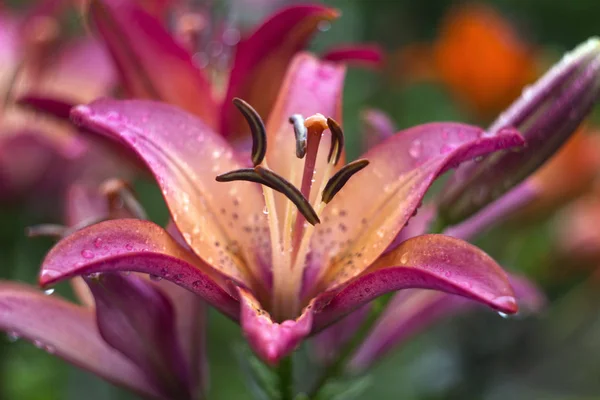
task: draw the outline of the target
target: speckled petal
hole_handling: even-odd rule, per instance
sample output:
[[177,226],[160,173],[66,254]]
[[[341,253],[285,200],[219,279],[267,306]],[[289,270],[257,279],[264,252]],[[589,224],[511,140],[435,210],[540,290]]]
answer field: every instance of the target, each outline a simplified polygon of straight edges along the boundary
[[[139,155],[153,174],[162,191],[173,220],[185,240],[199,257],[220,271],[252,286],[253,276],[246,267],[253,268],[254,276],[260,281],[265,280],[266,271],[263,267],[270,258],[269,236],[263,233],[267,228],[267,217],[263,214],[264,200],[259,185],[247,182],[220,183],[215,180],[216,176],[245,166],[224,139],[215,133],[199,119],[173,106],[157,102],[133,100],[127,101],[99,100],[86,106],[79,106],[73,109],[72,118],[79,125],[88,130],[113,139]],[[242,256],[247,262],[239,261]]]
[[388,292],[408,288],[432,289],[462,296],[485,304],[499,311],[509,314],[517,313],[517,304],[506,273],[493,260],[477,247],[458,239],[442,235],[423,235],[408,240],[392,251],[379,259],[365,271],[347,284],[338,289],[333,289],[320,295],[315,302],[315,329],[319,329],[375,298]]
[[268,314],[263,310],[261,305],[251,293],[244,289],[238,288],[241,305],[241,325],[245,336],[254,352],[264,361],[271,365],[276,365],[280,359],[290,354],[311,331],[313,316],[310,308],[306,308],[300,317],[295,320],[287,320],[281,323],[274,322]]
[[130,97],[161,100],[182,108],[199,116],[210,126],[215,127],[218,109],[212,96],[210,83],[198,67],[194,65],[190,54],[176,42],[160,21],[148,13],[132,0],[97,0],[90,3],[89,17],[106,44],[117,66]]
[[317,30],[319,24],[336,18],[338,14],[337,10],[314,4],[316,5],[297,5],[286,8],[273,15],[253,32],[248,38],[243,40],[238,44],[232,69],[230,75],[229,85],[222,106],[220,129],[222,134],[228,136],[238,136],[249,132],[247,124],[239,112],[230,101],[235,97],[243,98],[254,107],[264,120],[267,120],[276,100],[287,69],[294,55],[304,49],[310,39]]
[[16,336],[21,337],[81,368],[85,369],[117,385],[125,387],[152,398],[161,398],[157,388],[153,387],[152,382],[135,364],[104,342],[98,331],[92,310],[74,305],[56,296],[46,296],[41,292],[25,285],[0,281],[0,329]]
[[167,296],[150,281],[134,275],[126,276],[113,272],[85,278],[88,285],[95,299],[97,325],[100,333],[105,341],[135,363],[160,387],[162,392],[171,398],[184,399],[192,399],[192,391],[190,370],[178,341],[174,308]]
[[458,123],[431,123],[418,126],[399,132],[362,156],[371,162],[364,170],[355,175],[328,205],[313,237],[313,256],[331,260],[331,266],[324,274],[322,279],[327,284],[337,284],[356,276],[376,260],[394,239],[420,205],[427,190],[438,176],[463,162],[500,149],[522,144],[523,140],[516,131],[508,129],[493,137],[486,137],[480,128]]
[[199,259],[182,247],[164,230],[152,222],[133,219],[122,219],[105,221],[78,231],[58,242],[45,258],[40,273],[40,285],[47,286],[72,277],[103,272],[134,271],[152,275],[159,279],[166,279],[197,294],[225,314],[234,319],[239,318],[239,302],[228,292],[226,278],[204,263],[199,263]]

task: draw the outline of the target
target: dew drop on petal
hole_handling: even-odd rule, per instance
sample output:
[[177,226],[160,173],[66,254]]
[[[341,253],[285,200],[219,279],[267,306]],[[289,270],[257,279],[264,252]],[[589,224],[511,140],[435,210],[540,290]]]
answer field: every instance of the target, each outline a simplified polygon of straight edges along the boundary
[[48,295],[52,295],[55,291],[55,289],[54,288],[50,288],[45,290],[44,289],[44,294],[50,296]]
[[86,259],[90,259],[94,258],[94,253],[92,251],[88,250],[84,250],[82,251],[81,252],[81,256]]
[[159,276],[150,274],[149,276],[150,280],[157,282],[162,280],[163,278]]
[[330,22],[326,20],[323,20],[318,23],[317,28],[319,31],[324,32],[329,31],[331,27],[331,23]]
[[422,142],[418,139],[414,140],[413,140],[409,148],[409,152],[410,156],[416,159],[420,157],[422,152]]
[[21,337],[18,332],[13,331],[9,331],[11,332],[7,332],[7,338],[9,342],[13,343],[19,340]]
[[99,237],[94,240],[94,245],[96,248],[100,248],[102,245],[102,238]]
[[132,251],[134,247],[131,243],[127,243],[125,246],[126,250],[131,251]]
[[409,260],[408,253],[404,253],[404,255],[403,253],[400,259],[400,263],[404,265],[408,263],[408,258]]
[[269,211],[267,207],[265,206],[263,209],[263,214],[268,215],[269,213]]
[[498,315],[503,318],[506,319],[510,318],[509,317],[509,315],[505,313],[501,312],[498,312]]

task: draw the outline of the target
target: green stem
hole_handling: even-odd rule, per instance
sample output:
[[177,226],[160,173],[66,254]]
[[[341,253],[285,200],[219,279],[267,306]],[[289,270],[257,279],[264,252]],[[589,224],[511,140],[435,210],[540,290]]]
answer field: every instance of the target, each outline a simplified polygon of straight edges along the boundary
[[344,347],[335,361],[327,367],[323,373],[318,379],[308,393],[308,399],[316,399],[319,394],[328,381],[341,376],[348,361],[365,339],[370,332],[382,313],[386,308],[394,293],[389,293],[373,302],[373,306],[366,319],[361,325],[359,330],[348,344]]
[[294,396],[293,389],[293,360],[291,355],[281,360],[277,368],[278,381],[279,393],[280,395],[279,400],[292,400]]

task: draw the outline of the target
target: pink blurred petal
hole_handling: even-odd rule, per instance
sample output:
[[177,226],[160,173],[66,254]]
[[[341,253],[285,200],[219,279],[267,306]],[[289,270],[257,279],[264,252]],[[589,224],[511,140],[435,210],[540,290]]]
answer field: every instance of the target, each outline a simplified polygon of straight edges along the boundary
[[469,240],[500,222],[536,199],[540,194],[540,188],[531,180],[527,180],[519,185],[503,196],[463,222],[445,230],[444,234],[465,240]]
[[105,221],[78,231],[58,242],[45,258],[40,271],[40,285],[45,286],[76,276],[93,274],[99,272],[112,272],[125,271],[140,272],[152,275],[160,279],[165,279],[197,294],[225,314],[234,319],[239,318],[239,302],[227,291],[227,280],[206,264],[198,263],[199,259],[176,243],[166,231],[151,222],[131,219]]
[[478,248],[464,241],[443,235],[423,235],[407,240],[394,250],[380,258],[365,271],[342,287],[321,294],[315,301],[315,329],[318,330],[373,299],[389,292],[409,288],[433,289],[469,298],[487,305],[499,311],[509,314],[517,313],[517,303],[505,272],[488,256]]
[[217,175],[244,167],[245,163],[241,162],[227,142],[196,117],[168,104],[140,100],[120,101],[106,99],[94,102],[89,105],[74,107],[71,118],[81,127],[112,139],[137,153],[142,158],[160,186],[174,221],[185,240],[198,256],[218,270],[238,280],[249,283],[252,279],[247,269],[239,265],[237,252],[242,252],[258,279],[265,279],[267,272],[264,266],[270,261],[268,241],[268,236],[262,233],[267,226],[267,218],[263,213],[264,199],[258,184],[244,182],[219,183],[214,179]]
[[[446,319],[460,313],[469,312],[475,308],[477,304],[459,296],[421,289],[409,289],[396,294],[369,335],[353,356],[349,364],[349,369],[355,372],[364,371],[380,358],[384,357],[396,348],[404,344],[407,340],[423,331],[439,321]],[[510,275],[509,278],[520,308],[532,312],[538,312],[546,302],[545,297],[533,283],[525,278],[515,275]]]
[[235,97],[239,97],[250,103],[266,121],[269,117],[275,103],[287,69],[294,55],[305,48],[309,40],[317,30],[319,23],[337,18],[338,14],[336,10],[320,5],[299,5],[286,8],[278,12],[257,28],[255,32],[238,44],[230,76],[229,85],[222,106],[220,128],[222,134],[228,136],[237,136],[249,132],[247,124],[239,112],[230,101]]
[[314,356],[321,364],[328,364],[334,362],[339,353],[358,331],[371,310],[370,303],[365,305],[341,319],[317,334],[311,340],[311,349]]
[[216,123],[217,108],[211,92],[211,85],[200,69],[195,66],[190,54],[167,32],[161,22],[130,0],[100,0],[90,3],[90,18],[107,46],[118,68],[129,95],[133,97],[164,101],[182,108],[201,117],[206,124],[214,127]]
[[[336,285],[356,276],[376,260],[393,241],[420,205],[426,192],[437,177],[460,163],[491,152],[523,143],[523,139],[516,131],[508,129],[493,137],[486,137],[483,130],[473,126],[457,123],[429,123],[401,131],[366,153],[363,157],[370,161],[369,166],[353,177],[328,205],[321,220],[328,219],[331,223],[322,223],[317,226],[312,248],[314,257],[321,258],[330,257],[335,261],[322,279],[322,285]],[[338,218],[343,212],[343,219]]]
[[380,68],[383,62],[383,53],[381,48],[377,45],[370,45],[351,45],[339,46],[329,50],[322,57],[323,60],[335,62],[343,62],[352,65],[359,65],[374,68]]
[[307,308],[297,320],[287,320],[281,323],[274,322],[271,318],[262,308],[260,304],[252,294],[244,289],[238,287],[241,305],[241,313],[240,322],[245,336],[254,352],[265,362],[271,365],[276,365],[281,358],[288,356],[311,331],[313,317],[311,309]]
[[70,116],[70,112],[75,103],[67,100],[57,98],[38,95],[31,93],[17,99],[18,104],[29,107],[34,110],[46,113],[60,119],[68,120]]
[[135,391],[145,396],[156,398],[162,397],[152,383],[137,366],[103,341],[97,329],[93,312],[92,310],[73,305],[55,296],[47,296],[36,290],[25,285],[14,283],[0,282],[0,329],[31,341],[50,352],[115,384]]
[[177,338],[174,308],[167,296],[149,281],[136,276],[123,276],[119,273],[105,273],[95,277],[85,278],[88,285],[95,299],[97,324],[100,334],[107,343],[122,353],[142,370],[171,398],[192,399],[192,390],[190,379],[190,372]]
[[365,151],[369,150],[386,139],[395,134],[398,130],[395,125],[395,124],[387,114],[377,109],[369,109],[362,111],[360,117],[362,125],[362,150]]

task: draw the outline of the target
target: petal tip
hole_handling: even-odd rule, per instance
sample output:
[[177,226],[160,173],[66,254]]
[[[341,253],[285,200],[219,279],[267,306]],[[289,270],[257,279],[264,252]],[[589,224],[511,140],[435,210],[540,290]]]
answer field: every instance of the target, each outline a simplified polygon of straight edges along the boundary
[[502,296],[494,299],[493,302],[493,306],[500,312],[507,314],[516,314],[519,309],[517,302],[514,296]]

